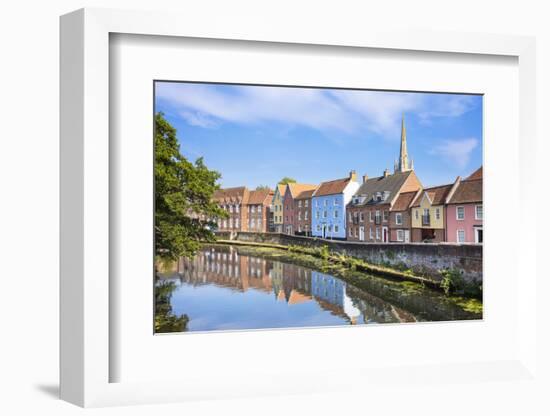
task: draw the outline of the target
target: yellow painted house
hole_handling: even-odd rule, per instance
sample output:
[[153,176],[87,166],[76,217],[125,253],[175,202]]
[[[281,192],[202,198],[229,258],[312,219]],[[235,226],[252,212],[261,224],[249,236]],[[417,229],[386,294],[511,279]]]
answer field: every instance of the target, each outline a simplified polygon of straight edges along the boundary
[[450,184],[434,187],[426,188],[421,191],[411,207],[411,242],[441,242],[445,241],[445,200],[454,185]]
[[273,197],[272,203],[273,217],[274,231],[279,233],[283,233],[283,198],[285,194],[287,185],[278,184],[275,189],[275,193]]

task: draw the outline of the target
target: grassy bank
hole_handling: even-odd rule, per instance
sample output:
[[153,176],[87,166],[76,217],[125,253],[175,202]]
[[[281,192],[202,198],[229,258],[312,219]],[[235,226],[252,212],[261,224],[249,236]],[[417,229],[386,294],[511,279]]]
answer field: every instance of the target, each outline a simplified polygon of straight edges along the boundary
[[482,318],[483,305],[480,300],[452,294],[445,295],[438,285],[426,285],[424,279],[415,280],[402,278],[402,273],[375,273],[350,264],[348,258],[341,261],[335,256],[327,256],[325,251],[313,254],[306,250],[274,244],[246,243],[233,241],[217,243],[212,246],[233,247],[238,250],[239,254],[264,258],[268,260],[298,265],[332,275],[385,301],[412,312],[417,316],[425,317],[421,320],[436,321],[475,319]]
[[283,250],[288,252],[313,256],[331,264],[359,271],[421,284],[442,291],[447,295],[459,294],[471,298],[482,299],[481,287],[477,284],[467,284],[456,270],[441,270],[441,280],[437,280],[429,277],[416,274],[410,269],[401,269],[372,264],[360,259],[353,257],[331,252],[327,246],[316,248],[293,245],[284,245],[269,243],[264,243],[246,242],[231,240],[218,240],[217,243],[238,246],[244,246],[265,248]]

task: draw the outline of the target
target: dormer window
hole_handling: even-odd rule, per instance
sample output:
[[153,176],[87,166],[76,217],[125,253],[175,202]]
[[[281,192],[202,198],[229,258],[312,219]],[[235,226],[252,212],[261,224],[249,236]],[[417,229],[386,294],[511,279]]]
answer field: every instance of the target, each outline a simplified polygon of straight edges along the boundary
[[382,201],[382,196],[381,192],[377,192],[376,195],[376,201]]
[[384,191],[384,201],[385,201],[389,198],[390,194],[390,192],[388,191]]

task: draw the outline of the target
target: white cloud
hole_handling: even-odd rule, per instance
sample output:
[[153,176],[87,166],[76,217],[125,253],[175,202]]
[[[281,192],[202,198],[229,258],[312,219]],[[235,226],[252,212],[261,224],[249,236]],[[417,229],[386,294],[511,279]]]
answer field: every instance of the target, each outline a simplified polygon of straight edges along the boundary
[[440,144],[434,147],[430,153],[436,155],[440,156],[455,164],[460,168],[464,168],[469,161],[472,151],[478,146],[478,140],[475,138],[465,138],[463,139],[443,140]]
[[475,101],[475,96],[467,95],[432,94],[428,104],[425,108],[418,112],[418,115],[421,120],[428,123],[432,118],[439,117],[458,117],[466,113],[474,108],[476,100]]
[[372,91],[309,89],[253,86],[220,86],[205,84],[179,83],[158,83],[156,89],[157,97],[168,102],[190,124],[207,128],[215,127],[224,121],[241,124],[259,124],[267,122],[277,122],[295,126],[305,126],[321,131],[334,130],[350,134],[368,131],[387,137],[398,138],[400,121],[403,113],[407,114],[414,113],[426,122],[435,117],[457,117],[472,109],[473,103],[472,96],[407,93]]

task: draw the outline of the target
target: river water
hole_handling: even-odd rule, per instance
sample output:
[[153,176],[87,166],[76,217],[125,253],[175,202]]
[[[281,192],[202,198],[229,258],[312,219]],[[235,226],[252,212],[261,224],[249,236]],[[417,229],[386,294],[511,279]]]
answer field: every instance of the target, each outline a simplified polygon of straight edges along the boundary
[[157,333],[166,332],[257,329],[395,323],[438,320],[479,319],[478,315],[470,313],[457,306],[440,293],[408,282],[397,282],[374,276],[364,277],[365,284],[359,287],[349,283],[333,274],[295,263],[286,259],[281,260],[255,253],[249,249],[221,246],[204,247],[193,259],[183,258],[162,273],[158,273],[155,283],[156,291],[156,320],[165,322],[155,329]]

